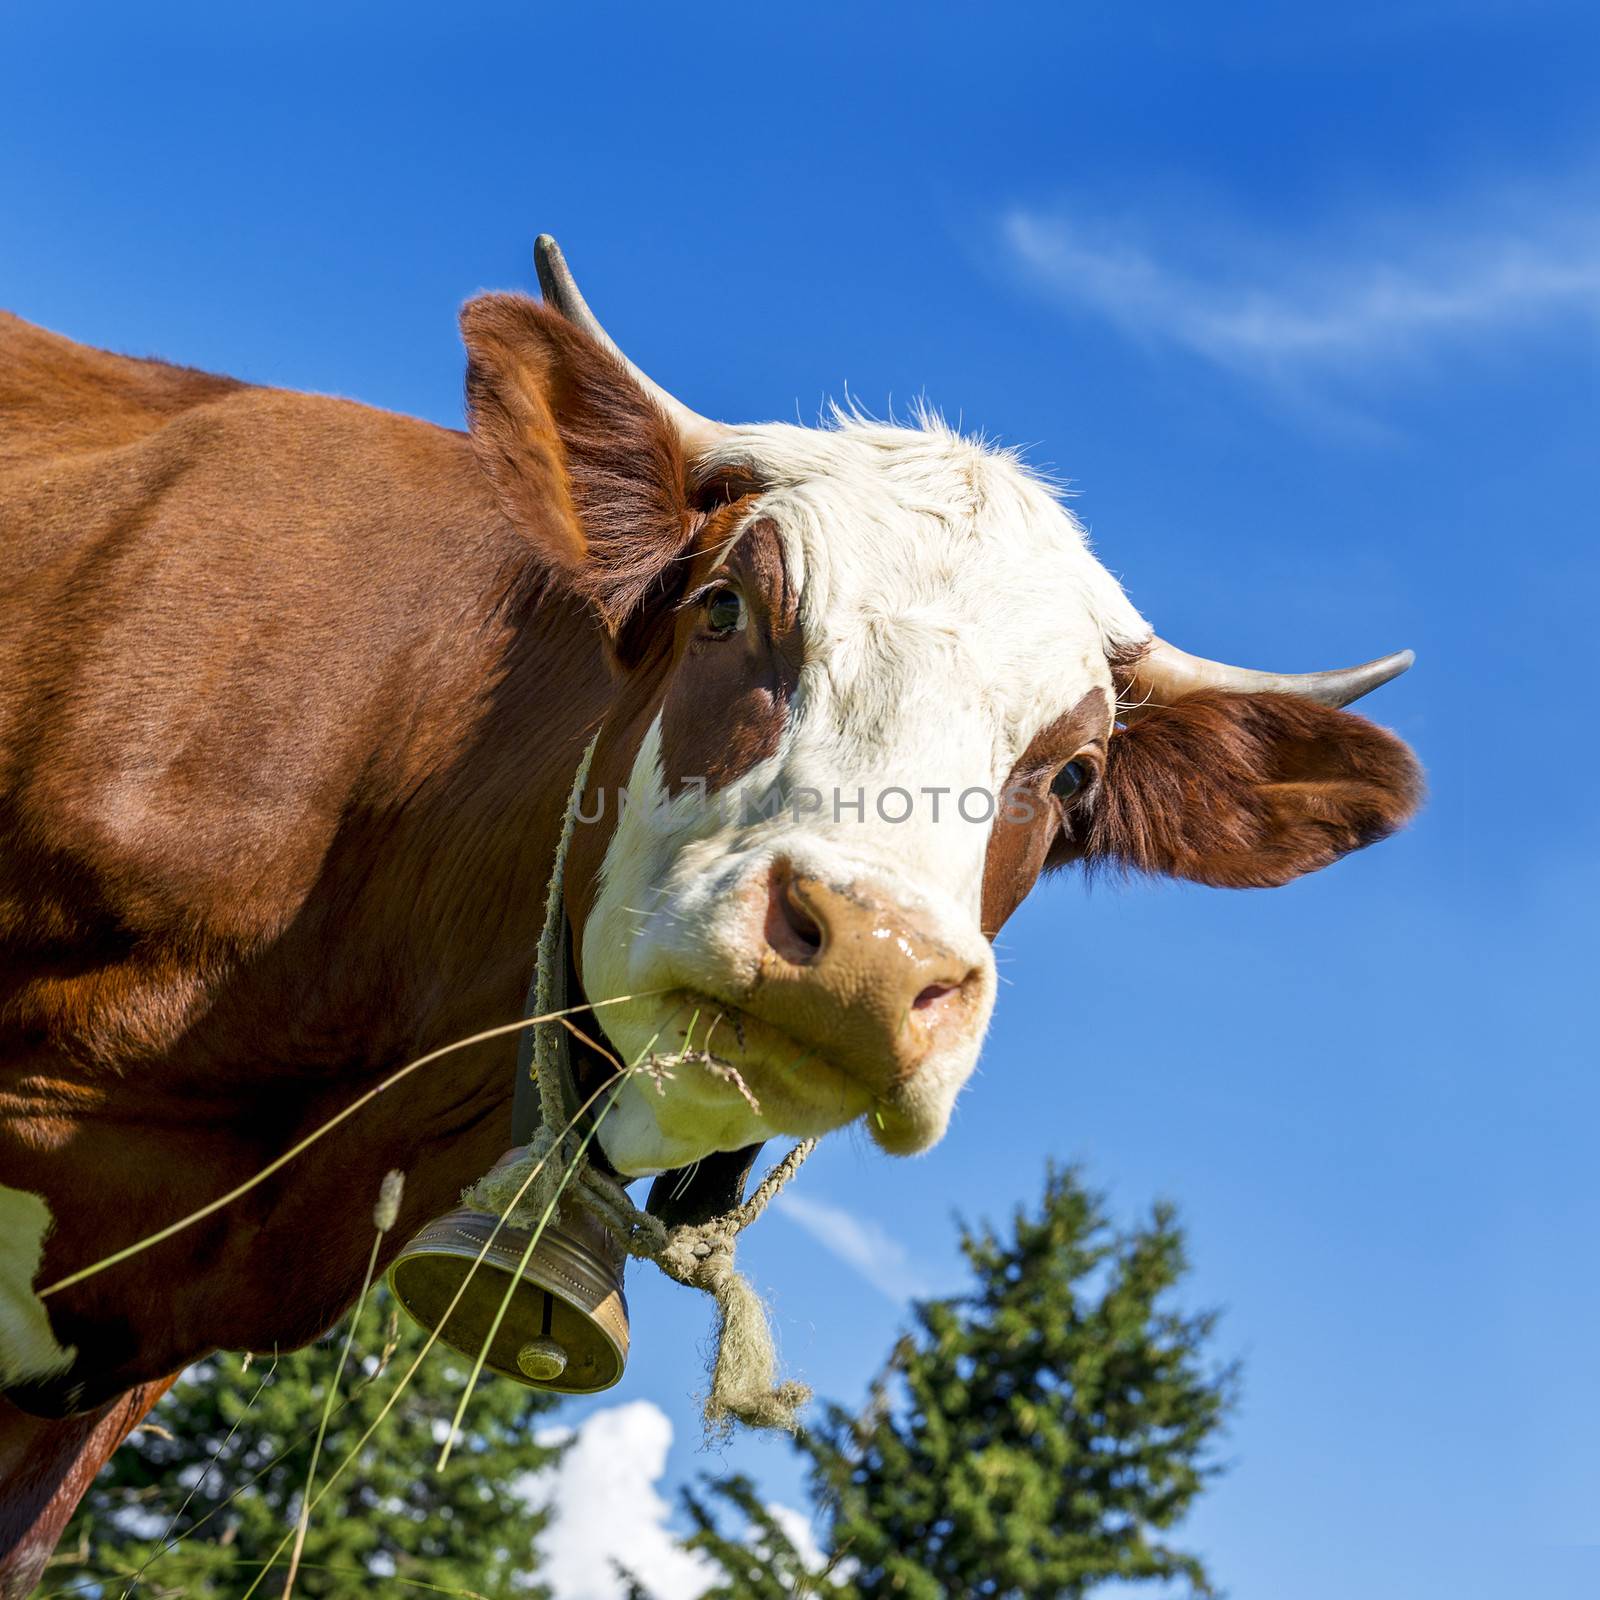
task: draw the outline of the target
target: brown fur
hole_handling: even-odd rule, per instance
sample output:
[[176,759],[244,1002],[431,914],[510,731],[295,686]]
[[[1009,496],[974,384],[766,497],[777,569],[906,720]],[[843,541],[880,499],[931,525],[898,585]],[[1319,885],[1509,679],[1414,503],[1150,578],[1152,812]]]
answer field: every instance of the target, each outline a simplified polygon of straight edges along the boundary
[[[216,1198],[414,1055],[520,1014],[570,773],[615,692],[606,636],[576,587],[622,626],[646,562],[592,584],[549,582],[548,531],[578,526],[567,483],[599,527],[614,479],[562,467],[543,518],[514,528],[466,436],[344,402],[245,386],[101,353],[4,317],[0,325],[0,843],[0,1182],[42,1193],[55,1217],[39,1282],[50,1283]],[[490,1165],[506,1144],[514,1039],[444,1058],[216,1217],[47,1301],[57,1335],[81,1353],[67,1377],[14,1396],[36,1412],[89,1411],[220,1346],[287,1349],[326,1329],[356,1291],[370,1239],[370,1200],[389,1167],[406,1171],[405,1206],[387,1252]],[[612,360],[580,336],[555,337],[552,374],[592,435],[609,427],[619,459],[661,460],[661,420]],[[625,486],[617,528],[638,512],[640,490]]]
[[567,905],[575,929],[584,926],[597,889],[601,864],[638,751],[651,724],[660,714],[663,770],[668,792],[675,795],[700,778],[708,796],[734,782],[778,748],[804,652],[797,615],[798,597],[789,581],[776,528],[758,519],[724,555],[724,547],[750,509],[744,500],[722,506],[701,521],[673,588],[692,596],[720,577],[735,583],[746,597],[750,623],[742,637],[707,638],[701,607],[689,602],[655,624],[647,648],[661,663],[650,671],[635,670],[623,678],[596,749],[589,782],[590,795],[604,795],[587,809],[598,820],[577,826],[568,865]]
[[651,598],[661,599],[664,576],[693,533],[685,464],[676,431],[616,360],[549,308],[522,295],[484,295],[467,304],[461,320],[469,357],[466,385],[474,447],[508,517],[529,535],[546,558],[592,600],[614,633]]
[[1080,759],[1098,775],[1103,768],[1111,708],[1106,691],[1098,687],[1089,690],[1070,710],[1037,733],[1006,781],[986,853],[983,887],[982,924],[985,935],[992,940],[1034,886],[1064,825],[1061,803],[1050,791],[1051,781],[1070,760]]
[[[798,595],[788,580],[781,538],[771,521],[758,521],[741,535],[736,545],[720,560],[722,542],[713,527],[701,541],[706,558],[690,568],[689,585],[691,595],[725,582],[745,596],[749,623],[743,634],[725,639],[708,638],[700,606],[688,603],[680,616],[678,648],[662,707],[662,759],[670,791],[676,793],[690,780],[703,779],[708,794],[719,791],[777,752],[786,726],[789,702],[796,688],[804,650],[798,618]],[[705,715],[706,706],[716,706],[722,714],[713,720]]]
[[0,1600],[21,1600],[34,1591],[67,1522],[97,1473],[175,1379],[171,1378],[138,1387],[95,1410],[60,1422],[31,1417],[0,1398],[0,1482],[6,1490],[0,1501]]
[[1151,711],[1112,738],[1101,794],[1086,815],[1072,823],[1055,859],[1181,877],[1222,888],[1279,886],[1386,837],[1404,824],[1420,802],[1423,786],[1419,766],[1403,741],[1359,716],[1283,695],[1206,691]]

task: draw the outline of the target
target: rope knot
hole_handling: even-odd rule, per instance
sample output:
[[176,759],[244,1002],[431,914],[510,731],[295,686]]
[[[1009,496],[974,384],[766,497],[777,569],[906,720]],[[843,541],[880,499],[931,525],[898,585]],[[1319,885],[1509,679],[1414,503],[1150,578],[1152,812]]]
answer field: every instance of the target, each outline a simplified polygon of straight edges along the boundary
[[809,1387],[793,1381],[776,1382],[776,1354],[765,1306],[749,1281],[735,1266],[736,1239],[742,1220],[736,1211],[698,1226],[684,1226],[671,1231],[662,1247],[650,1254],[660,1268],[677,1282],[712,1295],[719,1314],[710,1387],[703,1410],[709,1434],[726,1436],[735,1420],[753,1427],[796,1431],[798,1409],[812,1397]]
[[536,1230],[547,1213],[553,1215],[554,1204],[561,1191],[563,1176],[578,1157],[573,1141],[558,1136],[549,1126],[540,1126],[526,1146],[508,1153],[486,1174],[462,1194],[463,1205],[502,1216],[507,1225],[529,1231]]

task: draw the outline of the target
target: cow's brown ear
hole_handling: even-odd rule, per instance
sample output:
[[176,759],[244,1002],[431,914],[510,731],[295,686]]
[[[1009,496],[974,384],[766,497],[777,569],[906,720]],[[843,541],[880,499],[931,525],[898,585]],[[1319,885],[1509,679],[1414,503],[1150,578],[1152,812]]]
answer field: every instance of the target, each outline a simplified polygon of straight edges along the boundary
[[1100,796],[1061,855],[1097,865],[1175,876],[1221,887],[1276,887],[1387,836],[1408,821],[1423,796],[1423,777],[1413,754],[1399,738],[1358,716],[1285,695],[1204,691],[1148,712],[1112,737]]
[[612,635],[661,587],[691,533],[686,466],[677,432],[617,358],[550,308],[520,295],[487,294],[468,302],[460,319],[468,356],[466,387],[470,430],[475,452],[505,511],[557,573],[595,604]]

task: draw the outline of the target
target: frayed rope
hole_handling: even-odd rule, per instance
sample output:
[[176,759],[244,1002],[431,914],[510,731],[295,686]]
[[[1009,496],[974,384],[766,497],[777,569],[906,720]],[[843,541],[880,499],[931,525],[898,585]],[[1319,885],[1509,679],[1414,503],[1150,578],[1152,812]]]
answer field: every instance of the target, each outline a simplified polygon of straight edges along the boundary
[[[735,1263],[736,1238],[787,1184],[815,1146],[814,1139],[801,1142],[773,1167],[747,1201],[704,1223],[670,1228],[634,1204],[622,1186],[595,1169],[581,1150],[573,1122],[576,1108],[565,1104],[557,1054],[560,1021],[536,1027],[532,1070],[538,1082],[542,1125],[518,1156],[503,1162],[463,1194],[464,1204],[503,1216],[509,1225],[532,1231],[561,1199],[584,1206],[599,1218],[630,1256],[651,1261],[675,1281],[713,1296],[718,1312],[709,1390],[703,1407],[707,1430],[714,1436],[726,1436],[736,1421],[751,1427],[795,1431],[798,1411],[811,1397],[810,1387],[792,1380],[777,1381],[775,1347],[765,1304]],[[562,895],[564,866],[594,747],[591,741],[577,770],[547,893],[544,924],[539,945],[533,1014],[539,1017],[559,1009],[554,985],[564,925]],[[575,1181],[562,1193],[563,1176],[576,1168]],[[638,1070],[651,1072],[653,1063],[641,1063]]]

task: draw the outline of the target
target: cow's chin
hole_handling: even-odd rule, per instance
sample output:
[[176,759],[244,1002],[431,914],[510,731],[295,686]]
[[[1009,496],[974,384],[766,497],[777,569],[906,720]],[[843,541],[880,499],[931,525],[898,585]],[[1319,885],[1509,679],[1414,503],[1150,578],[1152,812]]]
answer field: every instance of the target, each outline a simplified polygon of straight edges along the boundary
[[890,1154],[910,1154],[927,1148],[942,1135],[949,1115],[948,1096],[924,1096],[902,1089],[876,1096],[862,1083],[772,1025],[727,1004],[680,990],[649,1005],[637,1001],[596,1011],[622,1061],[634,1064],[600,1121],[597,1136],[613,1166],[626,1176],[642,1176],[689,1165],[715,1152],[735,1150],[778,1136],[816,1137],[860,1120],[871,1138]]

